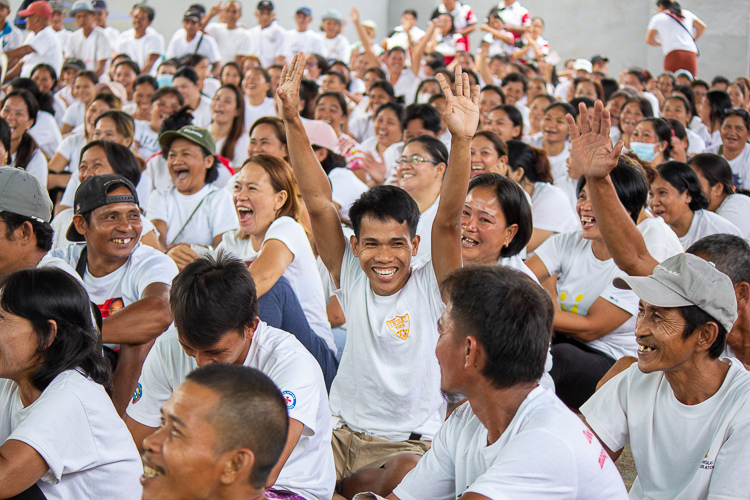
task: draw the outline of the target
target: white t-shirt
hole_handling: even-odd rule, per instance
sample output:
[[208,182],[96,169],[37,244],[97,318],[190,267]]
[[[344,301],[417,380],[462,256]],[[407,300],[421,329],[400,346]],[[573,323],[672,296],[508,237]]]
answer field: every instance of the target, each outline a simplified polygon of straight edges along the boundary
[[538,182],[534,184],[534,190],[531,196],[533,227],[545,231],[553,231],[559,233],[574,231],[580,227],[578,216],[570,204],[569,200],[563,191],[559,188],[549,183]]
[[409,31],[409,37],[407,37],[406,31],[404,30],[403,25],[396,26],[386,41],[387,43],[387,51],[397,46],[404,48],[405,50],[409,50],[409,38],[415,43],[419,42],[425,34],[425,31],[414,25]]
[[653,258],[659,262],[662,262],[667,259],[685,251],[679,239],[672,229],[665,223],[661,217],[654,217],[645,219],[636,226],[643,236],[648,251]]
[[[567,175],[567,168],[566,161],[570,154],[569,150],[570,146],[569,142],[566,141],[562,152],[555,156],[548,156],[551,168],[552,178],[555,179],[559,178],[564,175]],[[524,120],[524,123],[528,123],[528,120]]]
[[[509,55],[516,51],[515,45],[511,45],[500,39],[494,37],[493,33],[487,33],[482,37],[482,41],[490,44],[489,51],[489,57],[499,54],[505,54]],[[505,33],[509,33],[504,30],[500,30]],[[533,53],[533,47],[531,50]]]
[[158,132],[153,131],[151,127],[150,121],[140,120],[135,120],[134,142],[137,142],[139,147],[136,154],[145,160],[149,159],[153,155],[161,152],[161,147],[158,142]]
[[102,29],[104,33],[108,40],[110,47],[115,48],[120,35],[120,31],[115,28],[111,26],[107,26],[99,29]]
[[417,228],[417,233],[420,237],[420,239],[417,256],[412,258],[417,259],[431,256],[431,235],[433,223],[439,206],[440,196],[438,196],[429,208],[422,213],[421,212]]
[[446,421],[433,441],[431,448],[392,493],[402,500],[432,499],[437,500],[455,499],[470,492],[494,499],[576,499],[580,500],[627,499],[627,492],[617,468],[599,442],[580,419],[566,407],[550,390],[538,387],[526,397],[506,429],[497,441],[488,446],[488,431],[473,412],[469,403],[465,403],[454,411]]
[[66,500],[76,498],[111,498],[136,500],[141,498],[142,490],[139,479],[143,472],[141,459],[131,436],[103,387],[76,370],[66,370],[54,378],[31,405],[24,407],[17,384],[9,379],[0,379],[0,443],[10,439],[26,443],[40,454],[50,468],[37,483],[47,499]]
[[214,238],[226,232],[238,229],[239,225],[231,195],[227,192],[207,183],[200,191],[190,195],[180,194],[174,186],[164,190],[153,191],[149,198],[147,216],[152,220],[161,220],[167,223],[168,228],[166,240],[169,245],[180,242],[212,247],[214,243]]
[[60,144],[56,151],[59,154],[68,161],[65,171],[69,172],[77,177],[79,169],[80,157],[82,148],[86,145],[88,141],[83,133],[77,134],[74,133],[65,137],[60,143]]
[[165,59],[179,58],[196,53],[205,56],[211,64],[220,60],[220,54],[218,46],[215,40],[211,35],[198,32],[191,41],[187,42],[187,34],[184,28],[179,28],[173,35],[167,47],[165,55]]
[[750,197],[742,194],[727,195],[716,211],[716,214],[720,215],[740,229],[746,241],[750,242]]
[[[416,91],[419,85],[420,80],[414,73],[411,68],[406,67],[402,70],[396,83],[393,87],[395,96],[404,96],[405,105],[411,104],[414,102]],[[386,74],[386,80],[390,82],[390,69],[384,64],[380,66]]]
[[[59,129],[65,111],[65,107],[59,108],[55,106],[55,117],[45,111],[38,111],[35,123],[28,131],[44,154],[51,159],[63,139]],[[55,104],[59,101],[55,98]]]
[[[239,170],[248,158],[248,152],[250,140],[249,134],[243,132],[238,139],[233,150],[234,157],[230,161],[230,165],[235,171]],[[220,154],[228,137],[225,137],[216,141],[216,148],[215,153]]]
[[249,131],[257,119],[268,116],[272,117],[276,116],[275,104],[274,99],[266,97],[260,105],[255,106],[251,104],[245,95],[245,130]]
[[65,49],[65,58],[77,58],[82,60],[86,66],[87,70],[96,71],[99,61],[111,59],[112,53],[108,38],[102,29],[98,27],[94,28],[87,38],[82,28],[74,32],[69,37]]
[[577,199],[578,197],[576,192],[578,183],[578,179],[572,179],[567,173],[555,179],[554,180],[554,186],[562,190],[568,200],[569,201],[574,212],[576,211]]
[[431,440],[443,422],[446,406],[440,392],[440,372],[435,352],[438,335],[436,326],[444,307],[431,259],[413,267],[411,275],[403,288],[391,296],[379,296],[375,294],[359,260],[353,255],[351,245],[348,241],[342,261],[339,289],[334,290],[347,320],[347,338],[337,374],[333,381],[330,392],[330,406],[336,428],[346,425],[356,432],[364,432],[393,442],[406,441],[412,432],[423,435],[423,439]]
[[687,249],[694,243],[705,236],[724,233],[731,234],[744,238],[744,235],[740,229],[722,216],[707,210],[702,209],[694,212],[693,218],[689,229],[685,236],[679,238],[683,248]]
[[211,116],[212,113],[211,108],[211,101],[201,95],[199,103],[196,109],[191,111],[193,118],[193,125],[199,127],[204,128],[208,128],[210,125],[212,117]]
[[[154,248],[137,243],[129,258],[120,268],[105,276],[97,278],[90,274],[87,267],[83,279],[85,288],[92,302],[97,304],[104,318],[141,299],[146,288],[153,283],[163,283],[171,286],[172,281],[178,272],[176,265],[173,260]],[[86,243],[75,243],[67,247],[50,251],[45,258],[54,257],[60,258],[67,262],[71,267],[76,268],[82,252],[86,247]]]
[[80,101],[76,101],[67,108],[63,116],[63,123],[69,125],[74,128],[82,124],[84,120],[86,105]]
[[160,190],[165,190],[173,186],[173,181],[170,174],[167,161],[161,154],[156,154],[148,158],[146,162],[146,167],[142,174],[140,183],[146,182],[150,185],[151,191]]
[[[735,186],[745,189],[750,189],[750,146],[746,144],[740,154],[732,160],[727,160],[732,170],[733,182]],[[723,153],[723,145],[719,143],[707,149],[707,152],[721,155],[722,157],[726,159]]]
[[538,279],[531,269],[527,266],[522,258],[518,254],[510,257],[501,257],[498,263],[502,265],[510,267],[522,272],[531,278],[534,282],[539,283]]
[[596,258],[591,247],[591,241],[583,238],[579,229],[573,232],[558,234],[549,238],[535,250],[535,254],[539,257],[551,276],[558,274],[557,289],[559,306],[562,311],[586,316],[591,305],[600,297],[632,315],[623,324],[596,340],[585,342],[588,346],[617,360],[623,356],[636,354],[637,345],[634,334],[636,317],[639,303],[638,297],[632,290],[622,290],[615,288],[612,282],[615,277],[627,275],[617,267],[613,259],[602,261]]
[[291,55],[286,39],[287,30],[278,25],[277,21],[272,21],[270,25],[263,30],[258,24],[248,30],[251,41],[251,54],[255,54],[260,60],[262,66],[267,67],[273,64],[277,56],[282,56],[286,57]]
[[310,326],[316,334],[324,340],[332,351],[336,352],[335,344],[330,325],[327,318],[323,288],[317,269],[313,252],[303,226],[289,216],[282,216],[273,221],[266,232],[260,250],[256,251],[253,247],[250,238],[238,238],[238,230],[224,233],[222,241],[217,247],[217,251],[225,249],[249,265],[257,258],[268,240],[277,240],[284,244],[293,255],[293,260],[287,267],[282,275],[288,280],[301,305],[306,318]]
[[309,29],[303,32],[300,32],[296,30],[289,30],[286,35],[287,44],[291,55],[301,52],[305,52],[305,54],[317,54],[321,55],[325,52],[325,48],[322,42],[320,33],[317,33]]
[[234,62],[237,56],[247,56],[251,54],[250,42],[250,38],[245,28],[239,27],[231,30],[223,23],[213,22],[206,25],[205,32],[214,38],[217,44],[220,56],[220,60],[222,65],[228,62]]
[[686,135],[688,140],[688,148],[686,152],[688,156],[704,152],[706,149],[706,145],[704,139],[698,134],[689,128],[685,128]]
[[21,46],[23,42],[23,33],[17,28],[10,23],[6,21],[5,25],[0,33],[0,49],[4,52],[12,50]]
[[675,18],[665,12],[658,13],[651,18],[648,25],[647,30],[653,30],[657,31],[657,38],[661,43],[662,52],[665,56],[671,52],[678,50],[696,53],[697,49],[696,43],[693,39],[695,33],[694,24],[696,17],[693,13],[683,8],[682,13],[683,19],[679,21]]
[[370,188],[364,183],[348,168],[336,168],[330,171],[328,176],[332,186],[332,195],[333,201],[341,207],[339,212],[344,218],[348,219],[349,210],[352,204],[365,192]]
[[66,46],[59,41],[53,28],[48,26],[36,33],[29,31],[23,44],[31,47],[33,51],[22,58],[23,64],[20,77],[30,78],[32,70],[39,64],[45,63],[51,65],[59,76],[61,71],[63,62],[62,48]]
[[[282,392],[286,400],[289,417],[302,423],[304,427],[299,441],[280,472],[274,487],[291,490],[310,500],[331,498],[336,478],[331,445],[331,417],[328,407],[326,390],[322,372],[317,362],[301,343],[291,334],[269,326],[261,321],[255,331],[249,351],[243,365],[260,370],[272,379]],[[160,423],[160,409],[174,391],[197,366],[196,360],[186,354],[179,343],[177,329],[171,329],[159,337],[145,360],[138,386],[142,396],[131,401],[127,409],[127,414],[136,421],[148,427],[158,427]]]
[[747,472],[747,465],[750,461],[750,401],[750,375],[736,358],[723,358],[731,366],[719,390],[703,403],[687,406],[677,400],[669,383],[661,371],[648,374],[642,373],[635,364],[606,383],[580,409],[587,422],[604,444],[612,450],[619,450],[629,443],[638,473],[629,495],[630,499],[681,500],[702,498],[719,499],[733,499],[746,498],[750,489],[750,476]]
[[336,60],[340,60],[344,62],[348,65],[350,61],[351,52],[350,51],[350,43],[347,38],[340,34],[329,40],[323,33],[321,40],[323,45],[324,51],[321,55],[330,61]]
[[164,39],[157,31],[148,26],[144,35],[140,38],[135,38],[135,30],[132,28],[125,31],[120,34],[115,50],[116,53],[123,53],[127,54],[138,64],[140,68],[143,68],[151,54],[156,54],[160,56],[164,53]]
[[67,46],[67,42],[72,33],[73,32],[69,30],[64,28],[56,32],[53,28],[53,30],[56,38],[59,44],[61,51]]
[[[35,177],[36,177],[45,188],[47,187],[47,178],[48,174],[47,165],[47,161],[40,149],[35,149],[29,162],[24,169]],[[11,155],[10,162],[8,166],[12,167],[16,167],[16,163],[17,153]]]

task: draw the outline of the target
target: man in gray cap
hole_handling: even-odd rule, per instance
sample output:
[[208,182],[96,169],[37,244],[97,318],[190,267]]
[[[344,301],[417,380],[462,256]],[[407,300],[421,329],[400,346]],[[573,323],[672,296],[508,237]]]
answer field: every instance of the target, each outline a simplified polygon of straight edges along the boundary
[[[45,188],[33,175],[23,170],[10,167],[0,167],[0,279],[17,270],[38,266],[52,246],[53,230],[49,223],[53,206]],[[59,267],[74,275],[74,270],[58,259],[44,264]]]
[[616,461],[625,445],[630,444],[638,474],[630,493],[630,498],[672,499],[679,498],[746,498],[750,487],[747,465],[750,461],[750,374],[736,358],[722,358],[726,337],[737,317],[737,305],[732,281],[712,263],[692,254],[679,254],[656,266],[650,276],[615,278],[614,286],[633,290],[641,299],[635,335],[638,343],[638,362],[603,385],[580,409],[587,423],[605,446],[611,457]]
[[7,21],[11,9],[9,0],[0,0],[0,25],[2,28],[0,32],[0,49],[4,52],[17,48],[23,43],[23,34],[18,28]]
[[81,59],[88,70],[94,71],[99,78],[103,73],[107,62],[112,57],[112,51],[109,40],[103,30],[95,25],[95,12],[92,3],[88,0],[78,0],[72,5],[71,13],[80,29],[71,34],[65,47],[65,57]]

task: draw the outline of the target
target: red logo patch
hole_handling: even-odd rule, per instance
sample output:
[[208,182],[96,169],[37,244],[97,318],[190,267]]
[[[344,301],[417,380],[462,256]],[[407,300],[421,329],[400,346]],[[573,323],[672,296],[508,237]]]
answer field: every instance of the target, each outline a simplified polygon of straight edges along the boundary
[[600,465],[600,467],[602,470],[606,461],[607,455],[607,454],[603,448],[600,453],[598,461]]
[[593,435],[590,430],[586,429],[582,431],[589,444],[591,444],[593,439]]

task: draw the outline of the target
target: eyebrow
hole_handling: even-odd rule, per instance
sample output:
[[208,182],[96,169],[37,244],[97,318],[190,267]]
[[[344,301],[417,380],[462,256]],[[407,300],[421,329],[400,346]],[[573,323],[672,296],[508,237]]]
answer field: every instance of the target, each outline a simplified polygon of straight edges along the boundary
[[171,413],[166,413],[163,408],[160,411],[162,415],[163,418],[170,420],[174,422],[179,426],[183,427],[187,427],[186,423],[180,418],[175,415]]

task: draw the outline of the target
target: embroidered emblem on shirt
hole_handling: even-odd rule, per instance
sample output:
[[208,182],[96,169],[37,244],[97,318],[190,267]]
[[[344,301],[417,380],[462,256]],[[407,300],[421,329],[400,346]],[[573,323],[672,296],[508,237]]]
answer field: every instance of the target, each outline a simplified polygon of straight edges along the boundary
[[408,313],[402,316],[397,316],[391,320],[387,320],[386,323],[390,330],[397,336],[405,340],[408,338],[410,330],[410,319]]
[[287,409],[290,410],[295,408],[296,404],[296,397],[293,392],[289,391],[283,391],[282,394],[286,401]]
[[133,404],[137,403],[141,398],[142,396],[142,384],[140,383],[139,382],[133,396],[132,401]]

